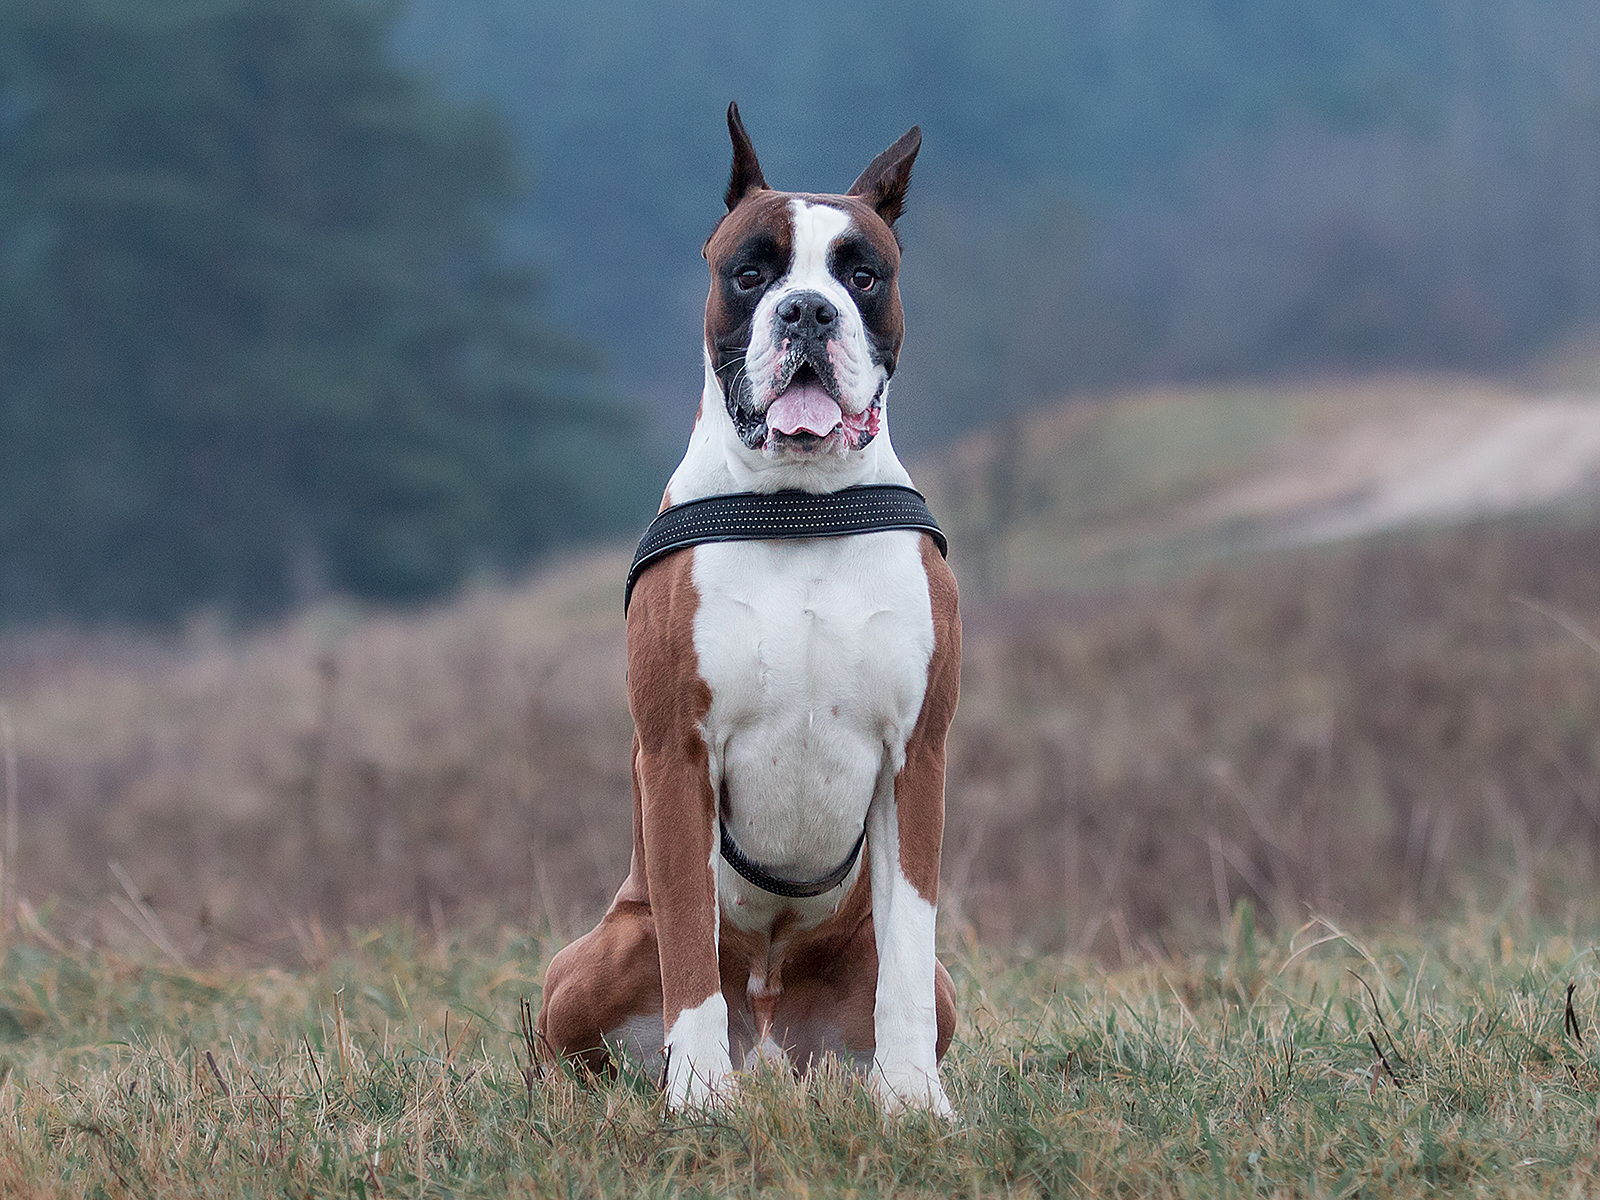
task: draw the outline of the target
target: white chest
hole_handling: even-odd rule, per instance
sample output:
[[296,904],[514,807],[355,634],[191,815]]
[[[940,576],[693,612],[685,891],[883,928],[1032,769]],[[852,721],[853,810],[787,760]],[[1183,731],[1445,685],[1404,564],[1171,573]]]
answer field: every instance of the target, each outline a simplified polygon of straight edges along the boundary
[[723,819],[740,848],[768,869],[795,879],[818,876],[841,863],[860,833],[875,792],[894,777],[921,708],[934,641],[931,606],[918,533],[891,531],[833,539],[707,544],[696,547],[693,573],[699,599],[694,632],[699,671],[712,693],[704,731]]

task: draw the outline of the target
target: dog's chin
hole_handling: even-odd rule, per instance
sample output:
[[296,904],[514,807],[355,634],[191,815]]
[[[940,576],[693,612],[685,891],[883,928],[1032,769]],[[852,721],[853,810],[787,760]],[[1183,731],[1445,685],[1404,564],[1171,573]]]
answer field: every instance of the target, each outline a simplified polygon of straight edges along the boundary
[[849,448],[844,427],[840,426],[824,436],[805,431],[790,434],[779,433],[769,429],[763,448],[766,457],[776,459],[810,459],[844,455]]
[[785,434],[767,427],[761,449],[768,458],[816,458],[832,455],[842,456],[865,449],[876,437],[881,427],[882,400],[874,400],[866,409],[858,413],[844,413],[841,422],[827,434],[818,434],[804,430]]

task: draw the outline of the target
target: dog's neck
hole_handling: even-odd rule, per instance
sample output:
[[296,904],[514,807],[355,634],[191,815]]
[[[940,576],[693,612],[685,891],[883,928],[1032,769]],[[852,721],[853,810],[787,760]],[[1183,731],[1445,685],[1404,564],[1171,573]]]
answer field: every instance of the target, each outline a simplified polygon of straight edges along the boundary
[[772,492],[791,488],[821,494],[860,484],[890,483],[911,486],[911,479],[892,448],[886,396],[878,435],[861,450],[805,456],[775,454],[747,447],[739,437],[726,406],[722,389],[707,351],[704,357],[705,379],[700,408],[685,454],[668,483],[666,502],[675,505],[706,496],[736,492]]

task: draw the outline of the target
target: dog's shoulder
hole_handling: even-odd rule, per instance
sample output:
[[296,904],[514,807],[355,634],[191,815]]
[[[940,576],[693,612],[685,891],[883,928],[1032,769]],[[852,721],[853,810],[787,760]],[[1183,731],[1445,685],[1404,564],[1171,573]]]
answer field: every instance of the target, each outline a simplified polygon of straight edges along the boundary
[[642,745],[647,750],[675,739],[685,724],[691,729],[702,720],[712,701],[708,686],[700,674],[694,639],[695,616],[701,601],[693,579],[693,550],[685,550],[665,557],[642,572],[635,586],[626,619],[628,696],[631,713]]

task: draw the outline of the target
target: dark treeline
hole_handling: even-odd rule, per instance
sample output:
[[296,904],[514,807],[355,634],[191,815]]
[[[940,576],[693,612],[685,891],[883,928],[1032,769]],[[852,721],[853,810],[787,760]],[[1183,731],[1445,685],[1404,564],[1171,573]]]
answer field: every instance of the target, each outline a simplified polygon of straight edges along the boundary
[[[173,619],[199,606],[256,615],[328,592],[392,599],[422,598],[585,534],[638,528],[687,429],[700,386],[701,243],[719,215],[728,159],[722,109],[737,97],[775,185],[837,191],[913,121],[927,131],[905,220],[908,345],[896,386],[895,437],[913,452],[1032,403],[1145,381],[1397,366],[1505,367],[1600,324],[1600,7],[1583,0],[1245,0],[990,0],[817,0],[806,6],[748,6],[725,0],[591,6],[520,0],[0,0],[0,618]],[[604,400],[606,389],[649,402],[661,418],[655,435]]]
[[539,320],[529,266],[507,250],[503,222],[519,186],[520,162],[498,116],[451,101],[393,61],[393,7],[339,0],[5,0],[0,5],[0,620],[49,616],[167,621],[203,604],[242,615],[268,613],[326,591],[403,601],[436,594],[475,569],[515,564],[582,529],[634,521],[638,493],[620,409],[596,401],[592,371]]
[[927,133],[906,220],[908,343],[895,411],[896,440],[922,448],[1013,407],[1133,382],[1407,366],[1501,369],[1600,322],[1600,7],[1583,0],[1274,0],[1198,4],[1190,0],[827,0],[778,8],[719,0],[593,7],[504,0],[413,0],[401,45],[453,87],[502,103],[539,168],[523,229],[560,274],[562,311],[606,341],[611,360],[640,388],[661,392],[677,430],[699,387],[695,338],[704,285],[697,249],[715,217],[727,155],[720,110],[736,97],[776,186],[835,190],[913,121]]

